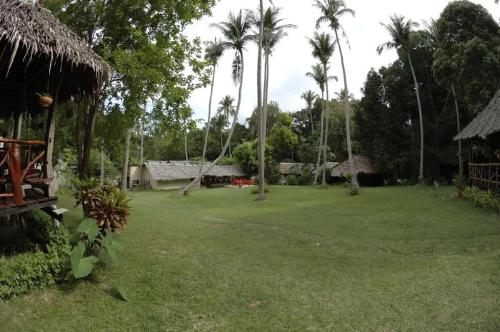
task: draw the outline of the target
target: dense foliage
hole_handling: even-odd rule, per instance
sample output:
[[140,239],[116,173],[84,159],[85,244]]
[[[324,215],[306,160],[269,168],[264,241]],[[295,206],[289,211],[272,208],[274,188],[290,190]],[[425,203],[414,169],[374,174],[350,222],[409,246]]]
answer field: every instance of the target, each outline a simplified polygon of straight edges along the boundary
[[30,226],[29,239],[37,244],[38,250],[31,252],[22,253],[11,257],[6,257],[0,256],[0,298],[7,298],[24,293],[32,289],[45,287],[63,281],[68,273],[70,248],[69,243],[69,236],[64,226],[56,227],[50,217],[41,212],[32,212],[24,215],[25,220]]

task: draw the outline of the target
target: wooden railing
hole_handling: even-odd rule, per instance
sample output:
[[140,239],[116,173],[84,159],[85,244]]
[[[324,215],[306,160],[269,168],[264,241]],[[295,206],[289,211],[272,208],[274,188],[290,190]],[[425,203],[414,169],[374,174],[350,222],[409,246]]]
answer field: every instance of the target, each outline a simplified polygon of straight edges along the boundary
[[[28,141],[1,138],[0,141],[0,175],[0,183],[5,189],[9,184],[11,189],[7,192],[6,190],[0,191],[0,198],[7,199],[13,199],[16,205],[26,205],[23,193],[23,184],[46,184],[49,180],[44,178],[44,166],[45,149],[46,143],[43,141]],[[43,169],[35,168],[36,164],[41,164]]]
[[472,185],[485,190],[496,192],[500,191],[500,163],[479,164],[475,164],[471,163],[469,166],[469,176]]

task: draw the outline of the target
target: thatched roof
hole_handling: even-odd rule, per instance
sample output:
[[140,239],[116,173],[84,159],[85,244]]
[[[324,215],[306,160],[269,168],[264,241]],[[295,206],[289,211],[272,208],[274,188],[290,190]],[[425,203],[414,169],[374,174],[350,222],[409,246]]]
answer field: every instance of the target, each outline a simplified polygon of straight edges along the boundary
[[[66,100],[73,96],[80,95],[90,95],[101,88],[110,75],[110,67],[81,39],[47,10],[39,6],[20,0],[0,0],[0,100],[4,105],[8,102],[10,107],[19,107],[21,103],[29,104],[30,99],[35,92],[48,92],[53,94],[60,77],[64,73],[60,97],[60,101]],[[25,109],[32,105],[24,105]]]
[[462,140],[469,139],[477,137],[479,138],[486,139],[490,135],[496,132],[500,132],[500,90],[499,90],[489,104],[469,125],[464,128],[462,132],[458,134],[455,138],[455,140]]
[[[187,162],[177,162],[155,161],[149,161],[145,163],[146,170],[147,169],[154,180],[159,181],[187,180],[196,178],[199,173],[200,167],[199,165]],[[216,165],[208,172],[207,176],[224,177],[241,177],[245,175],[236,165]],[[204,169],[208,168],[208,165],[204,165]]]
[[[354,163],[357,173],[372,174],[377,173],[377,170],[368,157],[362,156],[353,156]],[[347,160],[334,167],[331,171],[331,175],[335,177],[342,177],[351,172],[349,165],[349,161]]]

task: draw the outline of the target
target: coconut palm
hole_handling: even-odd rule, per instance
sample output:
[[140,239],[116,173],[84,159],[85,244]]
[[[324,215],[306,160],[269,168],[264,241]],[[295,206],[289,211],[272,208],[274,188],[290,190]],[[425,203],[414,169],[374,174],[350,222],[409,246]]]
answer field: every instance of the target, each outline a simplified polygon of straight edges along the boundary
[[305,100],[309,117],[310,118],[311,134],[312,136],[314,133],[314,123],[312,113],[312,109],[314,102],[318,97],[317,94],[310,90],[308,90],[301,95],[301,98]]
[[[262,95],[262,108],[260,113],[259,130],[259,145],[258,149],[259,161],[259,191],[258,200],[265,199],[264,185],[265,173],[265,142],[267,134],[267,119],[268,97],[270,70],[270,57],[276,46],[287,34],[286,29],[297,27],[295,25],[287,24],[280,24],[284,21],[279,17],[281,9],[270,7],[264,13],[262,7],[259,10],[259,17],[254,12],[254,24],[259,28],[259,32],[255,35],[255,39],[258,40],[259,48],[261,47],[264,54],[264,87]],[[259,62],[261,66],[261,60],[262,54],[259,54]],[[258,78],[261,79],[261,71]]]
[[241,105],[244,70],[244,51],[246,46],[253,38],[251,34],[252,22],[249,16],[241,11],[237,15],[231,12],[230,13],[227,21],[210,25],[221,32],[225,39],[221,44],[225,50],[231,49],[235,51],[235,56],[232,65],[232,73],[233,81],[238,87],[238,99],[235,114],[234,112],[233,121],[229,133],[221,153],[212,164],[208,167],[195,179],[180,192],[186,195],[192,187],[198,183],[203,176],[207,173],[217,164],[223,159],[228,148],[236,125]]
[[215,80],[216,69],[219,61],[223,54],[224,48],[220,41],[216,39],[208,43],[206,49],[205,58],[212,66],[212,71],[211,88],[209,100],[208,113],[208,118],[206,124],[204,141],[203,146],[202,155],[199,174],[203,173],[202,172],[205,160],[208,142],[210,127],[211,118],[212,104],[213,95]]
[[420,94],[419,84],[416,75],[413,65],[411,56],[412,42],[412,32],[413,28],[418,27],[418,23],[399,15],[395,15],[390,18],[391,22],[390,24],[381,23],[382,26],[385,27],[391,36],[391,40],[381,45],[376,49],[380,55],[385,49],[396,49],[401,54],[403,54],[407,57],[414,83],[418,107],[420,127],[420,156],[419,181],[423,183],[424,177],[424,139],[423,116]]
[[232,115],[233,117],[235,112],[234,102],[235,100],[231,96],[227,95],[219,102],[219,106],[217,110],[218,115],[220,116],[222,120],[221,133],[220,132],[221,138],[221,145],[223,148],[223,132],[226,127],[230,124],[229,119]]
[[344,83],[344,89],[346,92],[344,100],[346,135],[349,164],[352,178],[351,183],[351,192],[356,195],[359,191],[359,184],[357,178],[357,171],[355,168],[352,150],[352,143],[350,129],[350,108],[349,101],[347,97],[349,95],[348,90],[347,78],[343,53],[339,37],[339,30],[341,30],[345,36],[345,32],[340,22],[340,18],[347,14],[354,16],[355,12],[351,9],[347,8],[345,2],[342,0],[315,0],[315,7],[321,10],[321,15],[316,23],[318,29],[322,23],[327,23],[334,32],[341,60]]
[[324,95],[327,78],[326,74],[322,65],[318,64],[311,67],[312,71],[307,73],[306,76],[311,77],[315,81],[319,88],[321,92],[321,98],[323,105],[321,114],[320,129],[320,134],[318,146],[318,153],[314,183],[316,186],[317,183],[321,158],[321,154],[323,145],[324,127],[325,105]]
[[[313,50],[312,54],[314,58],[318,59],[323,67],[326,76],[328,77],[328,65],[332,57],[335,50],[335,46],[332,40],[330,35],[325,33],[319,34],[316,31],[313,39],[309,39],[309,43]],[[323,146],[323,156],[322,179],[322,185],[325,186],[326,184],[326,169],[327,157],[328,135],[329,127],[330,105],[329,91],[328,78],[325,82],[326,98],[325,121],[325,126]]]

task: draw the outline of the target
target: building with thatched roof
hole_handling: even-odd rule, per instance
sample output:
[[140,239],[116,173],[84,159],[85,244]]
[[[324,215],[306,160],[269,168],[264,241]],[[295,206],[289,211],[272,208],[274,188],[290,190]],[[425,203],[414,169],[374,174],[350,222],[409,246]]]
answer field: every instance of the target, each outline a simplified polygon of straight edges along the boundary
[[[91,97],[96,99],[110,75],[110,67],[81,39],[47,10],[38,5],[19,0],[0,0],[0,118],[14,120],[14,126],[9,128],[0,128],[0,172],[0,216],[24,211],[33,208],[48,206],[55,201],[53,190],[54,177],[52,167],[52,154],[54,141],[55,123],[54,111],[57,105],[77,97]],[[47,115],[46,133],[43,140],[21,140],[22,117],[27,113],[38,116]]]
[[[384,184],[383,177],[368,157],[364,156],[353,156],[354,164],[358,177],[359,185],[366,186],[380,186]],[[349,160],[346,160],[331,169],[331,174],[332,178],[337,179],[346,179],[350,177],[351,172],[349,164]]]
[[[157,190],[172,189],[180,189],[186,186],[199,175],[200,169],[200,165],[193,163],[182,161],[147,161],[143,167],[131,167],[130,172],[130,182],[133,186],[138,185],[142,182],[145,187]],[[202,186],[208,186],[229,185],[235,178],[241,178],[245,176],[241,169],[235,165],[215,165],[205,176],[202,180]],[[208,169],[208,165],[204,165],[204,170]]]
[[484,110],[454,138],[457,140],[467,140],[469,144],[469,176],[473,185],[479,188],[495,192],[500,192],[500,89]]

